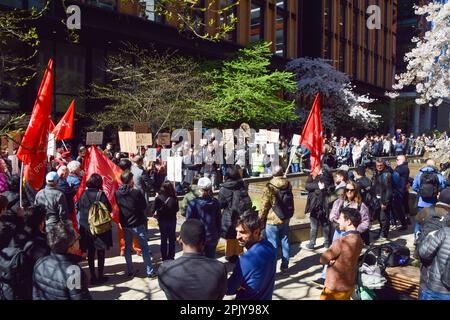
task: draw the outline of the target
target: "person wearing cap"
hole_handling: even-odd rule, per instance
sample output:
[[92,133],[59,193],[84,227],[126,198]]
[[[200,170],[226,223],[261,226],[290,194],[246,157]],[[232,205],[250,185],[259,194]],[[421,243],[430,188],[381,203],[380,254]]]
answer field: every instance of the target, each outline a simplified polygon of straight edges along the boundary
[[48,232],[56,223],[60,222],[64,222],[69,219],[69,214],[67,201],[65,196],[63,192],[57,189],[58,184],[59,176],[57,172],[49,172],[46,176],[46,180],[47,184],[44,189],[40,190],[36,195],[35,200],[35,205],[43,205],[46,209],[46,232]]
[[219,201],[211,195],[212,183],[210,179],[206,177],[201,177],[198,182],[198,188],[201,194],[201,196],[192,200],[188,205],[186,212],[186,219],[198,219],[204,223],[206,230],[206,238],[204,252],[206,257],[215,258],[216,248],[220,238],[221,226],[221,210]]
[[164,291],[168,300],[221,300],[225,296],[227,281],[227,272],[224,264],[214,259],[209,258],[203,255],[206,238],[206,234],[205,227],[202,222],[196,219],[188,219],[181,226],[179,243],[183,251],[183,255],[177,259],[165,262],[158,268],[158,279],[160,288]]

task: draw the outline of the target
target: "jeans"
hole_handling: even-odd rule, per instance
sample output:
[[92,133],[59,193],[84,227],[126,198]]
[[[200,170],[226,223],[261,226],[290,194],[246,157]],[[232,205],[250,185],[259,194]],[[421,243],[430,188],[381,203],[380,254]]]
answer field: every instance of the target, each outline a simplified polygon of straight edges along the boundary
[[142,255],[146,268],[147,274],[150,275],[154,273],[151,261],[151,252],[147,242],[148,237],[146,228],[144,224],[137,227],[129,228],[123,228],[124,237],[125,243],[125,258],[127,266],[128,273],[133,273],[133,266],[131,254],[133,242],[133,235],[135,235],[138,240],[140,246],[142,250]]
[[311,229],[310,230],[310,244],[315,245],[316,241],[319,224],[319,222],[322,227],[322,230],[324,238],[324,244],[326,247],[330,245],[331,244],[330,239],[330,223],[326,217],[325,217],[318,219],[316,218],[318,217],[310,216]]
[[205,244],[204,249],[204,255],[209,258],[215,259],[216,252],[216,248],[218,243],[214,243],[216,244]]
[[277,250],[278,246],[278,241],[281,240],[282,255],[282,259],[281,268],[283,269],[288,267],[289,260],[290,254],[290,246],[288,236],[289,228],[289,224],[290,223],[286,222],[280,225],[271,225],[267,224],[265,230],[266,228],[266,233],[267,239]]
[[158,220],[159,227],[161,239],[161,256],[163,261],[171,259],[173,260],[175,256],[176,229],[176,220],[166,220],[160,219],[162,220]]
[[419,300],[450,300],[450,294],[446,294],[430,291],[421,289]]
[[299,163],[292,163],[291,166],[291,173],[298,173],[300,171],[300,167]]

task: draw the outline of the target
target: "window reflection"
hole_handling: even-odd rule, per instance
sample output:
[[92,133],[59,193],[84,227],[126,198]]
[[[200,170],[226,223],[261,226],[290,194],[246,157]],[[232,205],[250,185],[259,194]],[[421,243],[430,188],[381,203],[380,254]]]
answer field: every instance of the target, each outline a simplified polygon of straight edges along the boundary
[[255,3],[252,0],[251,9],[251,15],[250,36],[250,42],[255,42],[260,41],[264,39],[264,30],[263,15],[264,9],[262,5]]

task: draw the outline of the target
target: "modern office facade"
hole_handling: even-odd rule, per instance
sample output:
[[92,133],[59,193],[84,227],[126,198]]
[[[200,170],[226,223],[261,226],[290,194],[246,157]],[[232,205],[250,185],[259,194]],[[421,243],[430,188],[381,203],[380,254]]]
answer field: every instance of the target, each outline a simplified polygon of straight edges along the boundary
[[[168,21],[152,12],[156,0],[129,1],[125,3],[119,0],[67,0],[67,4],[74,3],[81,7],[80,43],[76,44],[67,41],[67,31],[60,21],[67,16],[55,0],[49,12],[40,22],[38,29],[42,42],[37,62],[42,69],[51,56],[55,59],[54,113],[59,116],[65,111],[71,99],[77,98],[77,111],[88,113],[96,111],[97,106],[80,98],[80,93],[93,81],[106,81],[105,58],[117,53],[121,42],[128,41],[144,46],[152,45],[163,48],[174,48],[185,54],[218,59],[252,42],[263,40],[272,42],[274,66],[281,67],[290,59],[298,57],[318,57],[329,59],[331,64],[351,77],[359,92],[366,93],[387,104],[388,100],[383,93],[391,88],[397,62],[397,14],[398,0],[243,0],[232,10],[238,19],[236,29],[228,34],[225,40],[218,42],[211,42],[180,34],[173,21]],[[38,80],[27,88],[26,94],[18,94],[19,104],[26,112],[32,109]],[[367,8],[373,4],[380,8],[380,28],[371,29],[366,26],[371,14],[367,14]],[[0,5],[21,8],[30,8],[39,4],[42,0],[0,0]],[[212,12],[197,13],[199,19],[209,22]],[[228,6],[233,0],[215,0],[213,6]],[[210,0],[203,0],[200,5],[208,6]],[[221,22],[229,18],[225,15],[216,20]],[[213,32],[213,26],[208,31]]]

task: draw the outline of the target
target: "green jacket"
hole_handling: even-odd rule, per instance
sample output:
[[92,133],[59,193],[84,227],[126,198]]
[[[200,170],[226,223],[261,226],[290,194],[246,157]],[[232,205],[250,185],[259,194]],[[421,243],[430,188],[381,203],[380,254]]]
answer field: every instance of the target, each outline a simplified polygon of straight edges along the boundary
[[185,217],[186,215],[186,210],[189,203],[189,202],[198,197],[201,195],[196,185],[191,185],[190,190],[184,197],[183,199],[179,210],[182,216]]

